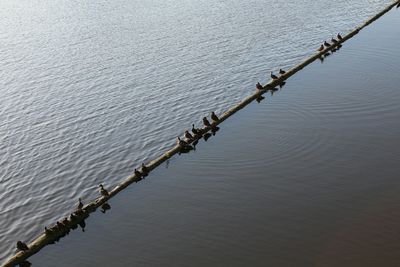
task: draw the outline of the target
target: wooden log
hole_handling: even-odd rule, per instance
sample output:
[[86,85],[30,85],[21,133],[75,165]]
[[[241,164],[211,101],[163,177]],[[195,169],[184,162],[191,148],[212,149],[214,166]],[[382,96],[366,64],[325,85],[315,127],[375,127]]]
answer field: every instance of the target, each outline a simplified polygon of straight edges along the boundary
[[[307,58],[297,65],[286,71],[286,73],[278,77],[278,79],[272,80],[267,84],[263,86],[263,90],[258,90],[229,109],[220,116],[219,121],[214,123],[213,126],[216,126],[224,121],[238,111],[243,108],[269,90],[274,88],[305,67],[319,58],[323,57],[326,53],[331,51],[342,44],[344,42],[356,35],[359,31],[373,22],[397,5],[400,4],[400,0],[398,0],[391,4],[390,4],[381,11],[367,20],[359,26],[344,36],[341,41],[326,48]],[[14,255],[6,260],[0,267],[10,267],[15,266],[26,260],[31,256],[38,252],[47,245],[53,243],[64,235],[66,230],[49,235],[47,235],[43,232],[28,244],[29,250],[18,252]],[[71,221],[67,227],[71,228],[72,225],[81,221],[88,217],[90,213],[94,212],[99,207],[106,203],[108,199],[112,197],[134,182],[138,182],[142,178],[133,174],[113,188],[109,193],[109,197],[100,197],[93,200],[83,207],[83,213],[78,215],[75,219]],[[147,164],[146,167],[151,171],[173,156],[181,151],[183,149],[178,145],[176,145],[158,157]],[[211,131],[213,127],[205,127],[204,133]]]

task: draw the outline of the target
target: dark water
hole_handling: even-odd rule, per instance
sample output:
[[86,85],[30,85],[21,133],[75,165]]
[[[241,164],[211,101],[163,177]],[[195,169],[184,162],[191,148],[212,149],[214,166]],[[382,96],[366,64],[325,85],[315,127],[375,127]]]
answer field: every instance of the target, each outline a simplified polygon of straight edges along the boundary
[[[293,65],[314,50],[317,43],[336,32],[349,30],[387,4],[390,0],[288,1],[240,1],[234,0],[212,1],[147,1],[1,0],[0,5],[0,138],[0,260],[12,252],[16,239],[30,240],[47,225],[69,212],[79,196],[87,201],[96,195],[95,187],[101,182],[111,186],[122,180],[143,161],[154,157],[170,146],[177,135],[214,109],[219,113],[249,94],[257,80],[266,82],[268,70]],[[313,132],[313,138],[306,141],[311,147],[291,142],[282,136],[273,144],[281,144],[277,161],[288,149],[292,152],[315,149],[323,142],[321,132]],[[302,113],[307,118],[309,110],[298,110],[294,105],[302,105],[302,99],[282,96],[290,104],[292,117]],[[274,132],[287,124],[269,117]],[[374,97],[367,103],[381,105]],[[238,166],[249,164],[238,160]],[[324,105],[309,109],[314,112]],[[349,101],[347,109],[354,106]],[[357,112],[369,112],[367,108]]]
[[260,103],[252,104],[221,125],[220,131],[206,142],[200,142],[195,152],[174,158],[153,172],[145,181],[130,187],[110,201],[111,209],[105,213],[97,212],[88,219],[85,233],[76,230],[56,245],[47,247],[31,259],[33,266],[398,266],[400,259],[400,183],[399,179],[400,141],[400,93],[399,89],[400,56],[398,52],[400,45],[400,13],[396,10],[389,13],[346,43],[342,49],[321,63],[314,63],[290,79],[284,88]]

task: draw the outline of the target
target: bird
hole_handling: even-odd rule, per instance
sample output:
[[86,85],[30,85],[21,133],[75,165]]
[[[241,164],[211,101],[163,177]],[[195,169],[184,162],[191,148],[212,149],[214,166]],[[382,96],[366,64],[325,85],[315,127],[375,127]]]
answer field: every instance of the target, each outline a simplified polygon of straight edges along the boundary
[[214,113],[216,112],[211,112],[211,118],[214,122],[218,122],[219,120],[218,116]]
[[323,51],[324,49],[324,45],[322,44],[318,49],[318,51]]
[[342,37],[339,32],[337,35],[338,40],[341,41],[344,39]]
[[326,47],[330,47],[332,45],[330,44],[326,41],[325,40],[324,44]]
[[282,69],[280,69],[279,72],[279,74],[283,75],[284,74],[287,72]]
[[46,227],[45,226],[44,231],[46,235],[51,235],[53,233],[52,230],[51,230]]
[[271,78],[275,80],[275,79],[279,79],[278,78],[276,75],[275,76],[271,70],[271,75],[270,73]]
[[189,132],[187,129],[184,134],[185,138],[189,139],[187,140],[192,140],[193,138],[193,137]]
[[205,127],[211,127],[211,125],[207,118],[205,117],[203,117],[203,123]]
[[141,168],[142,173],[148,173],[149,172],[149,168],[148,170],[147,165],[146,167],[144,163],[142,163]]
[[180,137],[177,137],[177,144],[182,147],[184,147],[188,146],[188,143],[183,140],[180,139]]
[[81,210],[83,207],[83,203],[81,202],[81,198],[79,198],[78,201],[77,210]]
[[331,39],[332,43],[337,44],[339,42],[335,39],[333,38]]
[[134,175],[137,177],[141,177],[142,176],[141,172],[136,169],[134,169]]
[[191,130],[194,135],[200,135],[201,133],[202,132],[198,129],[194,127],[194,124],[192,124],[192,130]]
[[258,82],[256,85],[256,89],[261,90],[263,90],[263,86]]
[[104,188],[102,184],[100,184],[99,187],[99,191],[102,196],[108,197],[109,195],[108,191],[105,189]]
[[25,243],[21,241],[17,241],[17,242],[16,246],[18,250],[25,251],[29,250],[29,247]]

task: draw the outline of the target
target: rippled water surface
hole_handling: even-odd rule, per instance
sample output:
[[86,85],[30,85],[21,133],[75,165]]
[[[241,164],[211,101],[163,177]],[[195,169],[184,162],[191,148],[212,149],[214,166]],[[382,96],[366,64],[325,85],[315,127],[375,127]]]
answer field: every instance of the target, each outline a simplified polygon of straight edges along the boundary
[[[256,81],[266,82],[268,70],[291,66],[312,52],[320,41],[339,31],[349,30],[391,1],[366,0],[312,1],[139,1],[39,1],[3,0],[0,5],[0,91],[2,98],[0,109],[0,260],[13,252],[15,240],[30,240],[46,226],[70,211],[79,196],[88,201],[96,195],[95,187],[102,182],[109,188],[130,174],[133,168],[171,146],[175,137],[210,111],[222,112],[251,92]],[[253,106],[224,123],[220,134],[195,154],[173,160],[170,168],[155,171],[156,178],[118,197],[113,204],[112,216],[88,233],[87,244],[75,263],[66,262],[66,266],[100,266],[96,259],[85,255],[110,255],[116,265],[173,266],[215,265],[221,262],[252,265],[271,256],[271,263],[293,266],[287,257],[292,252],[294,262],[310,267],[307,256],[315,252],[317,244],[328,235],[323,227],[342,228],[321,253],[321,261],[338,256],[328,248],[339,248],[360,221],[372,222],[359,231],[360,238],[350,248],[357,248],[356,243],[365,244],[363,232],[380,226],[374,219],[382,214],[392,221],[393,207],[399,208],[392,197],[400,185],[392,178],[398,174],[399,107],[398,80],[391,74],[399,72],[399,60],[393,47],[400,47],[399,40],[388,37],[398,34],[399,19],[374,26],[380,37],[363,34],[322,65],[316,64],[293,78],[271,105]],[[71,238],[69,242],[43,250],[44,260],[39,266],[54,266],[51,252],[62,246],[74,247],[83,240]],[[116,223],[121,230],[106,236],[90,250],[92,242]],[[107,241],[121,245],[121,250],[108,254]],[[337,201],[343,200],[358,202],[357,209]],[[288,235],[280,225],[284,219],[291,227]],[[133,250],[135,258],[126,257],[126,248]],[[175,264],[172,255],[182,253]],[[339,224],[323,225],[328,219]],[[153,221],[165,221],[162,228]],[[373,240],[379,240],[382,233],[377,233]],[[266,115],[253,117],[255,111]],[[148,198],[142,205],[138,200]],[[254,258],[254,262],[240,260]],[[345,217],[355,213],[361,216]]]

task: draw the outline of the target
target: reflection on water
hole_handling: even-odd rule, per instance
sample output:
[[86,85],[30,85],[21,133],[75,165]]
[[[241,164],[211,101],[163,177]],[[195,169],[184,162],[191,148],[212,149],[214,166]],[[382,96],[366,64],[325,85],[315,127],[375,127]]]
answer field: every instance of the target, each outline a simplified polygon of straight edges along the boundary
[[331,56],[323,66],[317,61],[289,80],[285,87],[267,101],[252,104],[221,124],[217,135],[199,143],[191,153],[170,159],[165,168],[156,168],[145,182],[129,188],[111,200],[113,208],[108,217],[96,212],[87,220],[91,227],[82,235],[70,236],[48,250],[35,256],[30,260],[39,266],[51,266],[56,262],[61,266],[131,266],[352,266],[398,266],[400,245],[399,189],[400,129],[398,122],[400,93],[398,89],[399,77],[392,75],[400,71],[398,13],[394,11],[377,21],[346,44],[345,48]]

